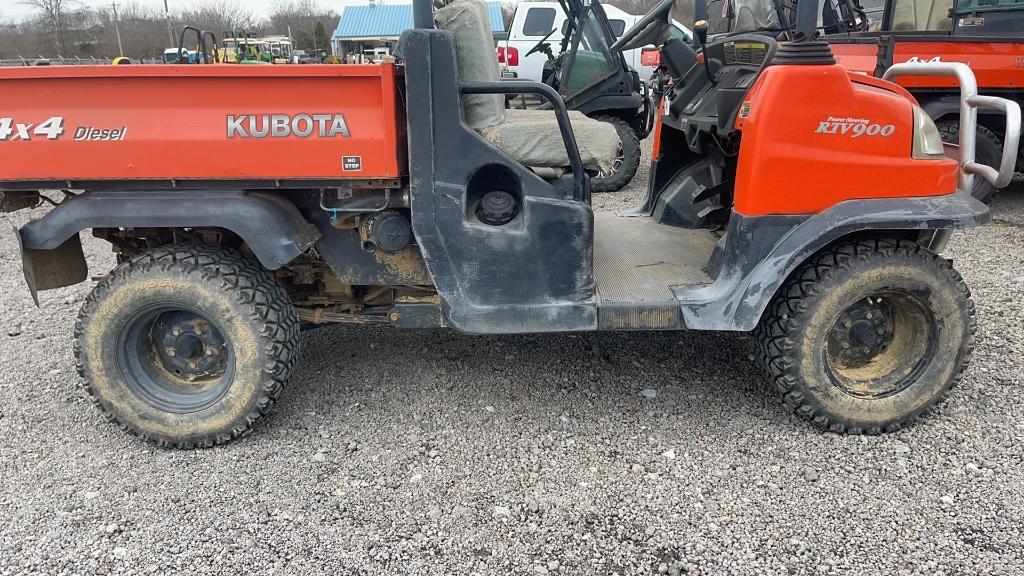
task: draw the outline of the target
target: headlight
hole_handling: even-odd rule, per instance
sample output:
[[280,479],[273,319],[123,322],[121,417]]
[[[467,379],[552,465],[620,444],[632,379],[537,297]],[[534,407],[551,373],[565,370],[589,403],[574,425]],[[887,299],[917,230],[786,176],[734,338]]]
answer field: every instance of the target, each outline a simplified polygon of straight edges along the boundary
[[930,117],[917,105],[912,105],[914,123],[912,153],[912,157],[916,159],[935,159],[944,157],[943,143],[937,127]]

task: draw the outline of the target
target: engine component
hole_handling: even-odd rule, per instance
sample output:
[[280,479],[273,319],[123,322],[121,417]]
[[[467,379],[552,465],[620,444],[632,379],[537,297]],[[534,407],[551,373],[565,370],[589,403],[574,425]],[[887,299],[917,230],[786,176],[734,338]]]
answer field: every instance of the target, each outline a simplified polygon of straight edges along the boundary
[[365,220],[363,225],[364,249],[371,251],[378,249],[391,253],[399,252],[409,245],[412,235],[411,229],[408,219],[398,211],[392,210],[385,210],[371,215]]

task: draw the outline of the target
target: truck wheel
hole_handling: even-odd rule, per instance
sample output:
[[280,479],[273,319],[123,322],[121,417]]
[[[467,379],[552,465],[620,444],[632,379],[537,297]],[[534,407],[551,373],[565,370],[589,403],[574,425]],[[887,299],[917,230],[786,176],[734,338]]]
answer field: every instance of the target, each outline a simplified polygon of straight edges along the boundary
[[[989,129],[979,124],[977,128],[976,147],[976,161],[998,170],[1001,162],[1002,152],[1002,146],[1000,138]],[[991,183],[980,176],[975,175],[972,190],[972,196],[986,204],[990,202],[997,190]],[[936,123],[942,139],[946,143],[955,144],[959,143],[959,119],[954,119]]]
[[593,177],[591,181],[592,192],[612,192],[620,190],[630,183],[637,172],[641,157],[640,142],[634,130],[622,119],[610,116],[597,116],[596,120],[610,123],[615,127],[621,142],[621,148],[613,166],[609,171],[600,173]]
[[965,282],[948,262],[922,246],[905,240],[869,238],[837,245],[818,254],[792,274],[770,304],[753,334],[756,356],[767,377],[781,394],[788,409],[826,430],[856,434],[874,434],[897,429],[944,399],[966,366],[972,351],[975,328],[975,309]]
[[142,439],[161,446],[179,448],[208,447],[248,434],[254,422],[273,408],[297,357],[299,325],[289,298],[273,276],[255,261],[235,251],[215,246],[173,246],[158,247],[122,263],[96,285],[81,309],[75,329],[75,352],[78,370],[93,401],[112,422]]

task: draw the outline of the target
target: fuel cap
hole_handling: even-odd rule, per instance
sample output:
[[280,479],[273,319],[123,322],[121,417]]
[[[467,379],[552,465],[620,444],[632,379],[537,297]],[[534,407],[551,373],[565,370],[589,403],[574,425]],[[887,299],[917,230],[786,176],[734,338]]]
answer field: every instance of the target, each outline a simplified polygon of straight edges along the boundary
[[517,212],[517,204],[515,199],[510,193],[503,191],[491,191],[484,195],[477,209],[477,215],[480,220],[486,224],[498,226],[506,224],[514,218]]

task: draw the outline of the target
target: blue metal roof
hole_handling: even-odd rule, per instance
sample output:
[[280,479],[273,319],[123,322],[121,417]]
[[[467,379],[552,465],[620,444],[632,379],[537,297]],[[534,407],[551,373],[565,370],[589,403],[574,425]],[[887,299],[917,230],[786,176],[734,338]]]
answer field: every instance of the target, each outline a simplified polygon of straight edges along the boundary
[[[332,39],[339,40],[358,38],[397,37],[405,30],[413,27],[412,4],[381,4],[371,5],[347,5],[342,12],[338,26],[332,35]],[[492,32],[503,32],[504,28],[500,2],[487,2]]]

